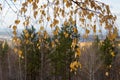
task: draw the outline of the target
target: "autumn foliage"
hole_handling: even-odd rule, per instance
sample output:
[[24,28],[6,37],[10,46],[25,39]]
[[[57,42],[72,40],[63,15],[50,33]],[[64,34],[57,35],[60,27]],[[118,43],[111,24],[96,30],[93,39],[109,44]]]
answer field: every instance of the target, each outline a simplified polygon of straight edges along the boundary
[[[78,68],[79,70],[82,66],[80,61],[79,63],[79,58],[81,55],[81,49],[78,43],[79,43],[78,35],[77,34],[81,33],[79,29],[83,29],[82,39],[83,38],[87,38],[91,34],[95,36],[99,33],[102,33],[102,29],[98,27],[103,27],[107,33],[106,35],[107,37],[111,42],[114,41],[118,35],[118,32],[116,24],[115,26],[116,16],[112,14],[108,5],[98,0],[41,0],[24,0],[26,1],[22,1],[22,4],[20,8],[17,12],[17,17],[13,24],[11,28],[13,29],[13,35],[12,42],[13,40],[15,46],[14,50],[18,55],[20,60],[21,59],[26,59],[25,66],[30,66],[29,68],[34,72],[36,72],[36,70],[33,70],[34,66],[40,62],[41,64],[45,63],[40,61],[44,58],[41,58],[41,60],[37,57],[38,62],[34,62],[33,60],[33,64],[29,64],[27,65],[32,58],[37,55],[40,56],[44,56],[39,54],[40,53],[45,53],[43,52],[45,51],[41,52],[39,51],[41,50],[47,49],[48,53],[50,49],[56,49],[56,53],[59,53],[61,57],[61,54],[59,52],[65,49],[66,52],[66,48],[62,49],[63,44],[61,43],[63,42],[67,40],[69,40],[65,43],[67,46],[67,42],[70,41],[67,47],[68,48],[72,50],[70,51],[73,58],[73,56],[75,57],[70,60],[70,62],[66,63],[71,68],[70,71],[76,72]],[[25,26],[24,27],[22,38],[18,35],[17,30],[19,30],[19,25]],[[107,50],[106,46],[108,45],[108,47],[112,48],[111,44],[111,43],[109,45],[105,43],[107,42],[103,42],[101,49],[107,53],[106,49]],[[29,27],[35,22],[37,29],[36,33],[35,31],[31,32],[33,30],[29,30]],[[63,26],[65,26],[70,27],[71,31],[71,32],[65,30],[64,29],[62,33],[60,33]],[[107,51],[112,59],[114,55],[115,57],[115,52],[112,52],[115,50],[110,49],[112,50],[111,51]],[[33,54],[31,53],[35,53],[35,54],[26,58],[25,54],[26,55]],[[41,65],[37,65],[37,69],[41,66],[42,68],[45,66]],[[18,0],[14,0],[14,3],[18,2],[16,1]],[[106,53],[104,57],[108,56],[107,55]],[[57,56],[55,55],[54,54],[53,58]],[[1,6],[0,4],[0,9],[2,10]],[[53,37],[55,38],[51,38],[51,34]],[[54,62],[52,62],[56,64],[58,63]],[[33,66],[31,67],[31,65],[35,65]],[[27,71],[25,74],[27,75]],[[74,51],[74,55],[73,54],[72,54]],[[66,60],[68,60],[67,57]],[[42,72],[41,75],[43,75]],[[64,60],[63,56],[62,57]],[[106,57],[105,60],[106,62]],[[111,64],[111,59],[110,62]]]

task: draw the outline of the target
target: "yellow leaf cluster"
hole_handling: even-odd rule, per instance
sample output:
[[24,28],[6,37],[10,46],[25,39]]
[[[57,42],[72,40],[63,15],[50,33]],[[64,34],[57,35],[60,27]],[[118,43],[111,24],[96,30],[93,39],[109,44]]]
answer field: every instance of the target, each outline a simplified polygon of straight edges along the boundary
[[28,38],[30,36],[29,33],[25,33],[25,37]]
[[16,42],[19,46],[21,43],[21,41],[18,37]]
[[15,30],[16,32],[17,26],[14,25],[13,28],[14,32]]
[[69,22],[65,21],[64,22],[64,26],[69,26]]
[[33,7],[33,10],[37,9],[38,7],[37,3],[35,2],[32,3]]
[[14,48],[14,52],[17,53],[20,58],[23,58],[22,54],[23,54],[22,50],[20,50],[16,48]]
[[86,30],[86,34],[89,34],[90,32],[87,28]]
[[72,48],[74,49],[77,44],[77,39],[75,37],[72,42],[71,47]]
[[66,32],[64,32],[65,39],[66,38],[70,35]]
[[59,0],[56,0],[56,3],[54,4],[58,5],[59,4]]
[[19,49],[18,52],[19,57],[21,57],[22,53],[21,49],[20,51]]
[[54,26],[56,25],[59,24],[59,20],[55,19],[54,18],[53,25]]
[[93,32],[96,33],[96,25],[94,25],[93,28]]
[[55,46],[55,42],[53,40],[51,43],[52,48],[56,47]]
[[24,26],[28,26],[29,25],[29,21],[27,20],[24,22],[23,23]]
[[15,31],[12,32],[14,33],[12,34],[17,35],[17,32]]
[[70,22],[74,21],[73,20],[72,16],[70,16],[69,19]]
[[27,2],[32,3],[34,1],[32,0],[27,0]]
[[62,15],[64,18],[65,15],[65,11],[63,9],[62,11]]
[[41,44],[37,43],[37,48],[40,49],[40,45]]
[[83,23],[85,22],[85,19],[83,18],[78,19]]
[[54,35],[58,35],[59,30],[60,30],[58,26],[57,26],[55,30],[53,32]]
[[29,38],[30,35],[26,29],[22,32],[24,32],[26,38]]
[[15,20],[15,24],[19,24],[20,22],[20,20]]
[[44,33],[44,39],[47,39],[48,38],[48,34],[47,31],[44,31],[43,35]]
[[26,7],[25,6],[27,7],[28,6],[28,2],[23,2],[25,3],[22,3],[22,6]]
[[68,1],[66,0],[62,0],[66,3]]
[[77,48],[75,54],[75,58],[80,56],[81,54],[80,48]]
[[47,17],[47,21],[50,21],[50,17]]
[[40,1],[38,0],[33,0],[37,3]]
[[81,64],[77,61],[75,61],[71,63],[70,66],[71,71],[76,71],[78,68],[79,66],[81,69]]
[[25,7],[21,7],[21,13],[26,13],[27,9]]
[[46,14],[44,10],[39,11],[41,12],[41,14],[45,16]]
[[94,15],[95,14],[91,13],[86,17],[91,20]]
[[17,40],[17,36],[15,35],[12,39],[13,42],[16,42]]
[[16,2],[16,0],[13,1]]
[[111,54],[113,58],[115,55],[115,54],[112,50]]
[[41,25],[40,30],[44,30],[44,26],[42,26]]
[[78,33],[78,32],[77,28],[74,27],[73,29],[74,33]]
[[34,17],[35,19],[38,13],[38,11],[34,11]]
[[71,6],[72,4],[72,2],[70,1],[66,1],[66,6],[67,8]]
[[58,35],[58,31],[56,30],[54,30],[53,33],[54,35]]

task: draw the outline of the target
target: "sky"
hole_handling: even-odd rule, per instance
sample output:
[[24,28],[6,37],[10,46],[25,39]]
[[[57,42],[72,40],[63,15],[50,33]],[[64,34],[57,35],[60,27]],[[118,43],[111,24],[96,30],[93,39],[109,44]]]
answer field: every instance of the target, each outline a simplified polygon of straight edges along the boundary
[[[13,12],[20,8],[20,4],[22,1],[23,0],[19,0],[16,4],[15,2],[15,6],[10,0],[0,0],[0,3],[4,4],[3,5],[2,4],[3,8],[2,12],[0,12],[0,32],[4,31],[8,31],[12,29],[7,28],[11,25],[14,24],[14,21],[17,17],[17,15]],[[117,25],[120,31],[120,26],[119,28],[120,24],[120,0],[98,0],[105,3],[109,5],[112,12],[114,14],[117,16],[116,25]],[[13,9],[9,8],[9,7],[7,3],[5,2],[7,1],[9,3],[12,8]],[[21,29],[24,27],[19,27]]]

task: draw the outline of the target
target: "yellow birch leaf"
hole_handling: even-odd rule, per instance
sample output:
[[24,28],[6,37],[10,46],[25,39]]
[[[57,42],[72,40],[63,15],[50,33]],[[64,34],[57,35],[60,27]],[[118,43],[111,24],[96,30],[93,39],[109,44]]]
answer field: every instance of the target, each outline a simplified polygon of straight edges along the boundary
[[32,0],[27,0],[27,2],[31,3],[32,2],[34,1]]
[[40,2],[38,1],[40,0],[35,0],[36,3]]
[[62,17],[64,17],[65,16],[64,11],[63,9],[62,11]]
[[24,27],[25,26],[28,26],[29,25],[29,21],[27,21],[23,22]]
[[22,6],[26,6],[27,7],[28,6],[28,2],[24,2],[23,4],[22,2]]
[[12,32],[14,33],[12,34],[17,35],[17,32],[15,31]]
[[46,8],[47,6],[48,5],[44,4],[43,7]]
[[25,37],[28,38],[30,36],[29,33],[25,33]]
[[20,22],[20,20],[15,20],[15,24],[19,24]]
[[13,1],[16,2],[16,0]]
[[91,20],[92,19],[92,15],[90,14],[86,17]]
[[78,32],[77,28],[73,28],[74,33],[77,33]]
[[38,13],[38,11],[34,11],[34,17],[35,19]]
[[14,32],[17,28],[17,26],[14,25],[13,28]]
[[59,4],[59,0],[57,0],[55,4],[58,5]]
[[17,38],[17,42],[16,42],[18,45],[21,44],[21,40]]
[[93,28],[93,32],[96,33],[96,25],[94,25]]
[[75,54],[75,59],[78,55],[78,58],[81,54],[80,48],[77,48]]
[[48,38],[48,34],[47,31],[44,31],[44,39],[47,39]]
[[44,26],[42,26],[41,25],[40,30],[44,30]]
[[47,21],[50,21],[50,17],[47,17]]
[[40,49],[40,46],[38,46],[38,49]]
[[55,46],[55,42],[53,41],[51,43],[53,49]]
[[67,1],[68,0],[64,0],[65,4]]
[[83,18],[78,19],[83,23],[85,22],[85,19]]
[[25,33],[29,32],[25,29],[25,30],[22,31]]
[[21,8],[21,14],[22,12],[26,13],[27,9],[24,7]]
[[66,38],[70,35],[68,33],[64,32],[65,39]]
[[90,32],[87,28],[86,30],[86,34],[89,34]]
[[21,57],[22,53],[21,49],[20,51],[19,49],[18,52],[19,57]]
[[116,56],[115,55],[113,51],[111,53],[112,57]]
[[54,26],[58,24],[59,22],[59,20],[55,19],[54,18],[53,24]]
[[70,16],[69,21],[72,22],[73,20],[72,16]]
[[37,2],[33,2],[32,4],[33,6],[33,10],[37,9],[38,7],[36,3]]
[[66,6],[67,8],[71,6],[72,4],[72,2],[71,1],[67,1],[66,4]]

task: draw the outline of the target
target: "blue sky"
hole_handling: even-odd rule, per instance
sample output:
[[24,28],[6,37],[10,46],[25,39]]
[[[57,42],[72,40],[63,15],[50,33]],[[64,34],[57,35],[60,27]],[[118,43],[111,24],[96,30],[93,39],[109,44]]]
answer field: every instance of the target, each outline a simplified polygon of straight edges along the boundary
[[[4,0],[0,0],[0,3],[4,4],[3,5],[3,10],[4,11],[0,12],[0,32],[3,30],[7,29],[9,26],[10,25],[14,23],[14,21],[17,17],[17,16],[13,11],[14,9],[16,12],[16,9],[12,2],[9,0],[6,0],[7,1],[8,1],[11,6],[13,9],[12,11],[7,4],[6,4],[5,0]],[[120,23],[120,0],[98,0],[105,3],[109,5],[111,10],[113,14],[117,15],[117,19],[118,18],[116,22],[119,27]],[[20,8],[18,4],[19,4],[21,3],[16,3],[17,8]],[[21,26],[20,28],[22,28]]]

